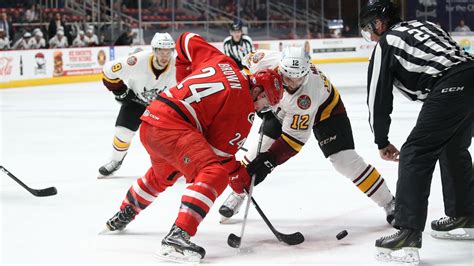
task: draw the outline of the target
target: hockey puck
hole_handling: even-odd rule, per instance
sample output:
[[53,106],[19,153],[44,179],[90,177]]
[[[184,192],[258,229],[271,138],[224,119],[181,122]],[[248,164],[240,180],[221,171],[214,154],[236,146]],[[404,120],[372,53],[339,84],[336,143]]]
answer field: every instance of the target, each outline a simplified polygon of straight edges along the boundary
[[348,235],[348,232],[345,230],[344,230],[340,232],[336,235],[337,240],[341,240],[342,239]]

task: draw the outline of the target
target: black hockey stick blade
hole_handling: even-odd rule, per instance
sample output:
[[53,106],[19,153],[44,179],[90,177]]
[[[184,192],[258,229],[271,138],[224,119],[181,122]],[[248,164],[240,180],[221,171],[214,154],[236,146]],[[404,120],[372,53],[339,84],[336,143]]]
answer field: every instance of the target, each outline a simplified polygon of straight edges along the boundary
[[241,237],[239,237],[236,235],[232,233],[230,234],[229,235],[227,241],[228,245],[233,248],[239,248],[241,243]]
[[28,189],[29,192],[38,197],[43,197],[52,196],[57,194],[57,189],[54,187],[47,187],[49,188],[41,189]]
[[289,245],[297,245],[303,243],[305,239],[301,232],[296,232],[292,234],[287,234],[279,233],[278,231],[277,236],[278,240],[285,243]]
[[[300,244],[305,241],[304,240],[304,236],[300,232],[296,232],[291,234],[284,234],[276,230],[272,223],[269,220],[266,216],[263,211],[257,203],[253,196],[251,196],[251,201],[253,204],[255,208],[262,218],[268,227],[274,234],[279,241],[285,243],[289,245],[296,245]],[[243,190],[249,195],[248,194],[246,189]]]
[[55,195],[57,194],[57,189],[54,187],[50,187],[43,189],[35,189],[31,188],[25,184],[10,172],[7,169],[0,165],[0,170],[2,171],[10,177],[28,191],[35,196],[39,197],[43,197]]

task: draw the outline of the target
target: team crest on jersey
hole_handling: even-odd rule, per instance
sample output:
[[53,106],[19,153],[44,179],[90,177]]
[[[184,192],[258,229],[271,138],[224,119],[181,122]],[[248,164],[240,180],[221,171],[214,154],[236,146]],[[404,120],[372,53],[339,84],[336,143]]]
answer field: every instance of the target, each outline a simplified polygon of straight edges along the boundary
[[188,155],[185,155],[183,158],[183,162],[184,164],[188,164],[192,161],[191,160]]
[[309,96],[305,95],[302,95],[298,97],[297,103],[298,107],[304,110],[308,109],[311,105],[311,100]]
[[255,54],[252,58],[253,63],[256,64],[262,59],[263,59],[265,55],[263,52],[259,52]]
[[253,112],[249,114],[248,117],[248,121],[252,124],[253,124],[255,116],[255,113]]
[[136,64],[137,62],[137,58],[134,56],[130,56],[129,58],[128,56],[127,63],[128,65],[132,66]]

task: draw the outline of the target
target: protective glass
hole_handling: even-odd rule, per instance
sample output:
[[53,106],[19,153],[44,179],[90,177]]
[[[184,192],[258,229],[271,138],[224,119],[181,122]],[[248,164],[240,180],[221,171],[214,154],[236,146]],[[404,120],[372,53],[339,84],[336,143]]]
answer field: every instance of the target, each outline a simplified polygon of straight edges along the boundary
[[372,42],[371,37],[371,36],[374,32],[373,28],[371,23],[368,23],[368,24],[361,28],[361,34],[364,39],[369,42]]

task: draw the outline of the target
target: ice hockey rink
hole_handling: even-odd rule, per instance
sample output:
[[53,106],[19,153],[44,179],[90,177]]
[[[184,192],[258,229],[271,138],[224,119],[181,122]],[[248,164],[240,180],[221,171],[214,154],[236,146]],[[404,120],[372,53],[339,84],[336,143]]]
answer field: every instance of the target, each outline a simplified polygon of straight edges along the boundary
[[[56,264],[60,265],[73,264],[164,264],[169,263],[154,257],[154,253],[176,218],[181,195],[187,184],[180,182],[163,193],[120,234],[98,235],[108,218],[115,214],[130,185],[149,168],[149,159],[137,135],[121,169],[116,173],[117,177],[97,180],[98,168],[109,159],[115,120],[119,106],[100,82],[93,82],[0,90],[0,163],[32,188],[58,187],[58,195],[44,198],[34,197],[2,172],[0,179],[1,241],[0,264]],[[298,155],[276,169],[254,192],[255,199],[277,229],[283,233],[302,232],[307,240],[298,246],[289,246],[279,243],[252,206],[250,212],[241,252],[226,245],[229,233],[240,234],[243,212],[239,213],[232,224],[220,225],[218,208],[230,192],[228,188],[217,200],[193,240],[208,251],[202,264],[241,264],[384,265],[374,259],[374,243],[377,238],[396,232],[385,221],[385,213],[363,194],[348,180],[335,171],[312,138]],[[377,167],[394,193],[397,177],[397,163],[383,161],[379,157],[367,119],[366,94],[365,90],[367,62],[320,65],[340,91],[351,121],[357,150],[367,162]],[[433,178],[426,231],[423,234],[423,246],[420,251],[421,265],[474,265],[474,241],[436,240],[430,236],[429,222],[444,215],[439,169],[436,168]],[[400,148],[415,122],[421,104],[408,101],[396,91],[390,136],[391,142]],[[256,143],[257,137],[255,125],[245,147]],[[335,234],[345,229],[349,235],[338,242]]]

